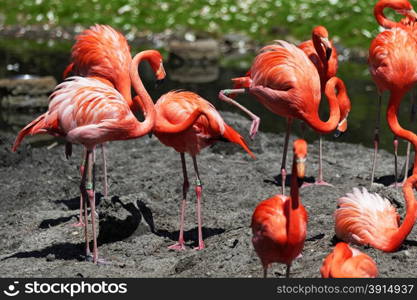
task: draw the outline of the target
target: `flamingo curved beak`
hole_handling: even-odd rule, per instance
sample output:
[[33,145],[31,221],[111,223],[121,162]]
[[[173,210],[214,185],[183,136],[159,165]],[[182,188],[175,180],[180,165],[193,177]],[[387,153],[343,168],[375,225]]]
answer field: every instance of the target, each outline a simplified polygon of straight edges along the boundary
[[305,169],[306,169],[305,165],[306,157],[298,157],[297,156],[296,161],[297,176],[299,179],[303,179],[305,175]]
[[344,134],[347,129],[347,118],[344,118],[338,125],[334,134],[334,137],[337,138]]
[[331,56],[332,52],[332,46],[329,40],[327,39],[329,38],[321,38],[321,41],[325,49],[326,57],[327,60],[329,60]]

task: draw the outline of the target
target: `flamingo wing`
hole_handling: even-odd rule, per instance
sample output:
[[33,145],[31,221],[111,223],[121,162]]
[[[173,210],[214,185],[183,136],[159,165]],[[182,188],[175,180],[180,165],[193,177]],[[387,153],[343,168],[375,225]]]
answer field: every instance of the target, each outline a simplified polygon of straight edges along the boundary
[[72,49],[72,67],[67,70],[65,76],[71,71],[74,75],[85,76],[97,76],[106,78],[114,84],[124,77],[128,76],[128,71],[132,60],[130,52],[130,48],[124,36],[108,25],[95,25],[86,30],[81,34],[76,37],[76,42]]
[[252,219],[251,226],[253,234],[253,241],[254,245],[259,244],[266,240],[278,245],[285,245],[287,242],[287,219],[284,212],[285,208],[285,203],[290,199],[282,195],[276,195],[261,202],[256,208],[253,214]]
[[380,33],[372,42],[369,51],[369,70],[380,91],[388,90],[392,90],[403,87],[407,87],[413,84],[417,81],[417,46],[416,39],[412,36],[408,30],[397,27]]
[[335,228],[336,234],[339,238],[348,242],[355,242],[361,244],[367,244],[380,249],[386,247],[389,243],[389,238],[398,228],[398,224],[399,216],[395,209],[388,200],[376,194],[369,193],[365,187],[362,191],[354,187],[353,193],[349,193],[345,196],[337,199],[338,207],[335,213]]
[[[273,99],[268,102],[264,103],[269,109],[281,115],[300,118],[305,115],[315,112],[320,101],[320,80],[318,72],[314,65],[303,51],[294,45],[283,41],[276,41],[278,43],[266,46],[260,50],[260,54],[256,57],[250,71],[252,80],[252,93],[259,94],[262,99]],[[279,110],[274,108],[275,105],[280,106]],[[313,101],[304,101],[307,97]]]

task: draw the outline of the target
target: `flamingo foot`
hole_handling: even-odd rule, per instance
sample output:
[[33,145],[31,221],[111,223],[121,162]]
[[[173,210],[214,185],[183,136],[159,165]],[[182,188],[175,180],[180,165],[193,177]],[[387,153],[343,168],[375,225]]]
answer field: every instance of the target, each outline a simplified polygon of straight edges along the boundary
[[260,118],[259,117],[255,117],[257,118],[253,119],[250,130],[249,135],[250,133],[250,139],[253,140],[256,135],[257,134],[260,122]]
[[395,182],[390,185],[389,186],[389,187],[393,187],[398,188],[403,186],[403,182]]
[[203,250],[205,247],[204,242],[201,242],[201,244],[200,242],[198,247],[194,247],[194,250]]
[[84,227],[85,225],[85,223],[81,221],[79,221],[79,222],[71,224],[70,223],[70,227]]
[[168,249],[173,250],[179,251],[186,250],[185,246],[183,242],[177,242],[177,243],[168,247]]
[[302,183],[301,188],[309,187],[310,186],[315,185],[313,183],[303,182],[303,185]]
[[[102,258],[97,258],[96,262],[95,263],[95,264],[100,265],[109,265],[113,264],[109,261]],[[87,255],[86,256],[86,261],[90,262],[94,262],[93,254],[91,253]]]
[[318,185],[327,186],[334,187],[333,185],[322,180],[317,180],[319,181],[314,182],[314,185]]

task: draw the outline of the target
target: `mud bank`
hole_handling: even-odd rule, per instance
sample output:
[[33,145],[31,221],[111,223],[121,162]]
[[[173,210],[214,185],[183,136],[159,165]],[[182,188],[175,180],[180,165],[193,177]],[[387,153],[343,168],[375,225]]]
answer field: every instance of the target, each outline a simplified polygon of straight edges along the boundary
[[[0,260],[1,276],[14,277],[256,277],[262,276],[261,266],[251,243],[250,217],[257,203],[280,191],[275,182],[280,165],[283,135],[260,133],[250,145],[258,159],[253,160],[237,146],[229,143],[220,143],[202,152],[198,158],[203,184],[203,219],[206,250],[194,251],[197,239],[194,190],[190,189],[186,214],[186,232],[187,250],[180,253],[166,249],[178,238],[179,209],[182,187],[181,157],[172,149],[166,148],[155,137],[123,142],[113,142],[108,145],[108,156],[110,193],[106,200],[102,195],[100,150],[97,157],[97,191],[99,222],[99,252],[110,264],[97,266],[84,260],[83,230],[69,225],[77,221],[79,200],[79,177],[78,168],[82,148],[75,145],[72,160],[65,160],[63,144],[49,150],[45,147],[33,148],[24,142],[17,154],[9,151],[14,136],[6,133],[0,137]],[[335,187],[313,186],[301,189],[302,200],[309,214],[308,234],[302,257],[294,262],[291,271],[292,277],[320,277],[319,269],[323,260],[335,243],[333,213],[336,207],[336,199],[356,187],[369,185],[372,150],[359,145],[325,141],[324,146],[324,177]],[[394,253],[385,253],[371,248],[357,247],[375,259],[378,265],[381,277],[415,277],[417,273],[417,229],[414,229],[400,250]],[[392,182],[393,156],[381,150],[376,176],[385,184]],[[391,200],[398,208],[402,217],[405,207],[401,190],[378,183],[373,189]],[[318,168],[318,141],[310,144],[307,165],[307,180],[313,180]],[[246,136],[250,121],[231,113],[223,113],[225,120]],[[285,266],[274,264],[270,270],[269,276],[284,277]],[[190,179],[194,178],[191,159],[187,157]],[[400,157],[401,166],[405,158]]]

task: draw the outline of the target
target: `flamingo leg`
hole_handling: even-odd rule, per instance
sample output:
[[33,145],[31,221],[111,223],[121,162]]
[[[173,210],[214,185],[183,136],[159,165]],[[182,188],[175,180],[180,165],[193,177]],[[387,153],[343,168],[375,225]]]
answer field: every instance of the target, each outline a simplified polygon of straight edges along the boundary
[[393,144],[394,146],[394,176],[395,180],[392,186],[397,187],[399,186],[398,181],[398,137],[396,136],[394,136]]
[[259,126],[260,122],[260,118],[254,114],[249,110],[228,96],[228,95],[235,94],[242,94],[246,93],[246,89],[227,89],[225,90],[221,90],[219,93],[219,99],[234,106],[238,108],[247,114],[252,120],[252,122],[249,134],[251,139],[254,139],[255,136],[258,131]]
[[286,173],[287,175],[286,168],[286,159],[288,147],[290,133],[291,131],[292,118],[287,118],[287,126],[284,144],[284,150],[282,158],[281,171],[281,181],[282,195],[285,195],[285,189]]
[[328,183],[323,180],[323,174],[322,157],[322,149],[323,139],[321,134],[320,133],[319,142],[319,162],[318,179],[314,184],[317,185],[333,186],[332,184]]
[[[88,164],[87,166],[88,160],[87,153],[88,152],[84,151],[84,156],[83,164],[80,168],[81,177],[80,192],[81,190],[80,203],[81,207],[80,208],[80,214],[82,213],[82,209],[83,203],[82,199],[87,198],[86,183],[86,174],[84,171],[84,169],[88,168]],[[89,245],[88,230],[88,218],[87,207],[87,203],[88,202],[84,201],[84,215],[80,215],[80,223],[82,223],[84,227],[84,233],[86,249],[86,258],[90,257],[91,253]]]
[[101,147],[103,162],[103,177],[104,175],[103,181],[104,191],[104,195],[107,199],[108,195],[108,186],[107,171],[106,154],[105,147],[105,143],[103,143],[102,145],[101,143]]
[[268,266],[263,266],[263,278],[267,278],[267,276]]
[[[83,194],[88,197],[91,211],[90,215],[91,217],[91,221],[93,241],[93,263],[98,263],[98,255],[97,238],[95,225],[95,203],[94,182],[93,178],[94,174],[94,156],[93,151],[87,149],[87,157],[85,165],[87,169],[86,172],[87,174],[83,176],[84,180],[82,180],[81,189]],[[86,228],[88,225],[86,221]],[[86,179],[85,181],[85,177],[87,177]]]
[[[79,220],[77,223],[74,223],[69,226],[76,227],[84,227],[86,223],[83,220],[83,207],[84,197],[83,193],[81,193],[80,198]],[[85,148],[84,147],[83,158],[79,168],[81,177],[82,179],[84,176],[85,165],[87,158],[87,153]]]
[[185,157],[184,153],[180,153],[182,166],[184,182],[183,183],[183,198],[181,202],[180,213],[180,223],[179,238],[177,243],[168,247],[169,249],[178,250],[185,250],[183,231],[184,231],[184,220],[186,204],[186,199],[187,193],[189,189],[189,184],[186,166]]
[[404,177],[401,185],[405,185],[404,184],[406,181],[408,177],[409,160],[409,158],[411,150],[411,144],[409,141],[407,144],[407,148],[406,157],[405,166]]
[[194,154],[192,157],[193,160],[193,164],[196,176],[196,185],[195,189],[197,198],[197,205],[196,212],[197,210],[198,231],[198,247],[195,248],[195,250],[201,250],[205,248],[204,242],[203,241],[202,226],[201,205],[202,188],[202,184],[199,173],[197,163],[196,157]]
[[289,278],[290,276],[290,270],[291,266],[292,265],[288,264],[286,270],[286,278]]
[[379,134],[380,120],[382,96],[380,92],[379,95],[378,106],[376,122],[374,133],[374,152],[372,168],[371,179],[371,186],[373,185],[376,165],[377,159],[377,155],[379,144]]

